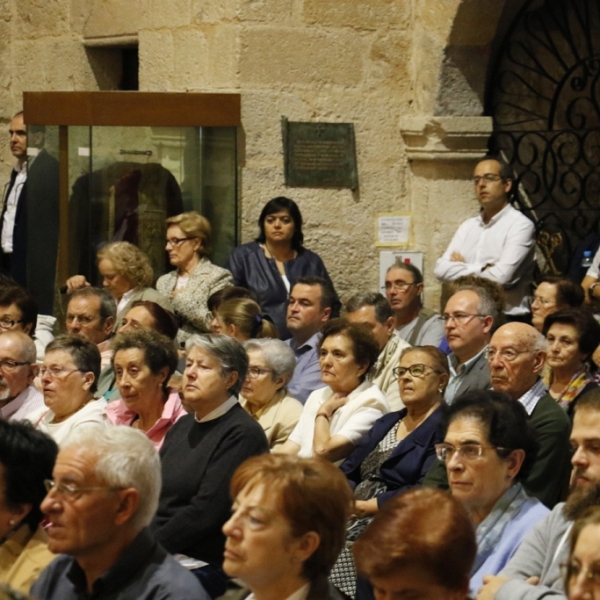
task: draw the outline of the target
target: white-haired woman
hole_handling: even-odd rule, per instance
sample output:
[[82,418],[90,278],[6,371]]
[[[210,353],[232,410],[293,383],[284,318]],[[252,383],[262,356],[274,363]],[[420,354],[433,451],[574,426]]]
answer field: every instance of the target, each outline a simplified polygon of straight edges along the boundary
[[241,390],[240,402],[249,414],[263,427],[271,450],[275,450],[286,441],[298,422],[304,406],[297,400],[287,394],[287,386],[293,375],[296,364],[295,354],[288,345],[278,339],[262,338],[249,340],[244,344],[249,360],[249,368]]

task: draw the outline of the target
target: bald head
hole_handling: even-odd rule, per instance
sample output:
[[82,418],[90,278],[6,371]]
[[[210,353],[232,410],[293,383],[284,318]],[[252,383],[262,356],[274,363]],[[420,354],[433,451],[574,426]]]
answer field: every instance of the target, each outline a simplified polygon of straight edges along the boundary
[[545,339],[536,329],[529,325],[521,323],[508,323],[497,330],[493,335],[489,346],[490,354],[489,363],[493,390],[506,392],[515,399],[519,399],[525,393],[535,384],[544,365],[546,343]]

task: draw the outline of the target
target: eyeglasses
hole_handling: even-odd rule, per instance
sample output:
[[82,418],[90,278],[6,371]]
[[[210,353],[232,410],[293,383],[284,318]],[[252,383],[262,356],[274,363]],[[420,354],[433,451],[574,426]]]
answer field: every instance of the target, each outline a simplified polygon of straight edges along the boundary
[[485,315],[478,314],[476,313],[472,314],[466,313],[457,313],[449,314],[445,313],[439,317],[445,324],[452,320],[457,324],[461,325],[465,325],[472,319],[476,317],[481,318],[485,318]]
[[474,185],[478,185],[481,181],[483,181],[487,183],[491,183],[499,181],[504,178],[497,174],[485,174],[482,176],[476,176],[472,178]]
[[408,372],[411,376],[416,377],[423,377],[425,374],[427,369],[439,374],[440,372],[429,366],[421,363],[417,363],[412,365],[408,367],[397,367],[393,369],[393,375],[398,379],[404,376]]
[[49,367],[41,367],[39,371],[41,377],[43,377],[47,374],[52,378],[62,378],[64,374],[65,377],[74,372],[87,372],[81,369],[69,369],[61,367],[55,366]]
[[8,371],[12,371],[19,366],[29,365],[33,363],[22,361],[15,361],[11,359],[2,359],[0,362],[0,370]]
[[493,360],[497,356],[502,360],[508,362],[513,362],[520,355],[524,353],[529,353],[530,351],[526,350],[520,351],[510,348],[498,350],[488,347],[484,351],[484,357],[489,361]]
[[385,291],[398,290],[396,291],[406,292],[411,286],[416,285],[416,282],[411,282],[395,281],[393,282],[386,282],[384,286],[383,285],[381,289]]
[[494,446],[484,446],[480,444],[472,443],[462,445],[457,448],[450,444],[442,443],[434,445],[437,458],[441,461],[445,463],[451,460],[455,453],[460,457],[467,461],[473,461],[481,457],[485,449],[494,449],[498,451],[507,451],[507,449]]
[[9,317],[3,317],[1,318],[0,319],[0,329],[4,329],[4,330],[13,328],[17,323],[21,323],[24,321],[21,319],[19,320],[13,319]]
[[249,367],[247,373],[248,377],[252,379],[256,379],[262,375],[267,373],[271,373],[274,371],[271,369],[255,367]]
[[68,501],[74,501],[81,497],[86,492],[97,490],[117,491],[125,488],[121,487],[97,486],[78,486],[77,484],[65,482],[57,482],[48,478],[43,481],[46,490],[48,494],[54,491],[54,494]]
[[99,316],[91,316],[83,314],[84,315],[77,315],[68,313],[66,317],[66,322],[70,324],[77,320],[80,324],[84,325],[88,325],[95,320],[99,318]]
[[532,306],[536,302],[543,307],[545,307],[556,304],[556,302],[552,300],[547,300],[536,295],[532,295],[534,296],[529,296],[528,301],[529,299],[529,305]]
[[597,586],[600,587],[600,564],[596,563],[585,569],[577,560],[573,559],[568,562],[561,564],[560,567],[563,578],[569,581],[573,579],[578,579],[583,573],[584,580],[587,582],[591,582],[593,586]]
[[166,245],[170,245],[173,247],[178,247],[185,241],[197,239],[197,237],[190,237],[180,238],[172,237],[174,238],[170,238],[166,239]]

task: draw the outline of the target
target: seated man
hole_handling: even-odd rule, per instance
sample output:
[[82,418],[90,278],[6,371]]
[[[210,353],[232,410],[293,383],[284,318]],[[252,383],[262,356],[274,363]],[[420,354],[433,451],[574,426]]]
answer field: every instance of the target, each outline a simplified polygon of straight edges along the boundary
[[509,204],[513,183],[509,168],[498,157],[486,156],[476,165],[473,180],[480,207],[480,214],[467,220],[460,225],[443,256],[437,260],[434,271],[436,276],[443,282],[453,281],[461,276],[472,274],[491,279],[504,287],[506,295],[506,314],[513,319],[526,319],[529,314],[528,302],[535,261],[535,228],[533,222]]
[[321,380],[321,372],[319,364],[318,349],[321,338],[321,328],[331,317],[337,298],[332,286],[323,278],[316,276],[306,276],[298,279],[290,292],[287,310],[286,325],[293,337],[286,341],[294,352],[297,364],[294,374],[288,386],[289,394],[304,404],[311,393],[317,389],[325,387]]
[[491,384],[489,367],[484,352],[489,343],[494,325],[498,319],[498,313],[494,301],[484,288],[476,286],[462,286],[448,300],[442,319],[444,320],[446,337],[451,352],[448,357],[450,372],[450,380],[445,392],[445,400],[449,404],[458,396],[466,392],[489,389]]
[[524,539],[520,547],[499,575],[484,577],[484,585],[478,593],[477,600],[537,600],[546,599],[567,600],[561,568],[569,556],[569,532],[574,522],[590,507],[600,505],[600,426],[600,390],[596,389],[583,396],[576,406],[570,442],[573,450],[571,461],[573,468],[570,492],[566,502],[557,505],[550,514],[540,521]]
[[424,288],[422,273],[413,264],[398,261],[388,269],[385,279],[385,293],[395,315],[395,325],[401,338],[413,346],[428,345],[439,346],[444,336],[444,328],[438,313],[422,306],[421,295]]
[[392,411],[400,410],[405,407],[400,397],[398,378],[393,375],[393,369],[398,366],[401,352],[410,346],[399,335],[395,328],[395,322],[394,313],[385,297],[378,293],[367,293],[354,295],[346,304],[347,320],[354,323],[364,323],[370,327],[378,344],[380,353],[372,375],[370,379],[384,394]]
[[155,540],[147,528],[156,510],[161,484],[159,457],[153,445],[144,434],[129,427],[103,428],[91,425],[82,427],[72,434],[60,450],[53,473],[54,480],[48,482],[48,494],[40,506],[48,518],[47,530],[50,550],[61,555],[46,568],[32,588],[32,596],[46,600],[76,600],[83,598],[137,599],[208,600],[208,596],[196,578],[174,560]]
[[0,335],[0,418],[7,420],[22,420],[30,413],[44,406],[43,396],[35,387],[33,383],[38,371],[36,360],[36,348],[32,339],[27,335],[19,331],[8,331]]

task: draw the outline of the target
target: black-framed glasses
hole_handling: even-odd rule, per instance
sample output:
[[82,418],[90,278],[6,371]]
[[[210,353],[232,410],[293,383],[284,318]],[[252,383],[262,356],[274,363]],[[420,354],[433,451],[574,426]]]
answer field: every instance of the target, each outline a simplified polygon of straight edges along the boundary
[[249,367],[247,373],[248,377],[252,379],[256,379],[262,375],[268,373],[272,373],[273,371],[272,369],[255,367]]
[[480,314],[476,313],[451,313],[453,314],[444,313],[439,317],[445,324],[452,320],[457,324],[462,325],[466,324],[475,317],[480,318],[485,318],[485,315]]
[[197,239],[197,237],[187,237],[181,238],[174,237],[170,238],[166,238],[166,245],[170,245],[173,247],[178,247],[185,241]]
[[78,499],[86,492],[98,490],[116,491],[124,489],[123,487],[97,486],[80,486],[71,482],[59,482],[49,479],[45,479],[43,482],[47,493],[55,492],[54,494],[69,501],[73,501]]
[[472,179],[474,185],[478,185],[482,181],[487,183],[491,183],[499,181],[504,178],[497,174],[488,174],[490,173],[479,176],[474,176]]
[[481,444],[473,443],[464,444],[458,447],[445,443],[440,443],[434,445],[437,458],[441,461],[445,463],[451,460],[455,453],[457,456],[462,458],[467,461],[473,461],[478,459],[482,456],[485,449],[492,449],[503,452],[505,452],[509,449],[495,446],[485,446]]
[[432,367],[421,363],[417,363],[407,367],[397,367],[393,369],[393,375],[398,379],[402,377],[407,373],[414,377],[422,377],[426,374],[427,370],[429,370],[439,374],[440,372]]
[[15,325],[19,323],[23,323],[23,319],[13,319],[9,317],[4,317],[0,318],[0,329],[12,329]]
[[17,361],[10,359],[2,359],[0,362],[0,370],[8,371],[12,371],[20,366],[29,365],[33,363],[25,361]]

